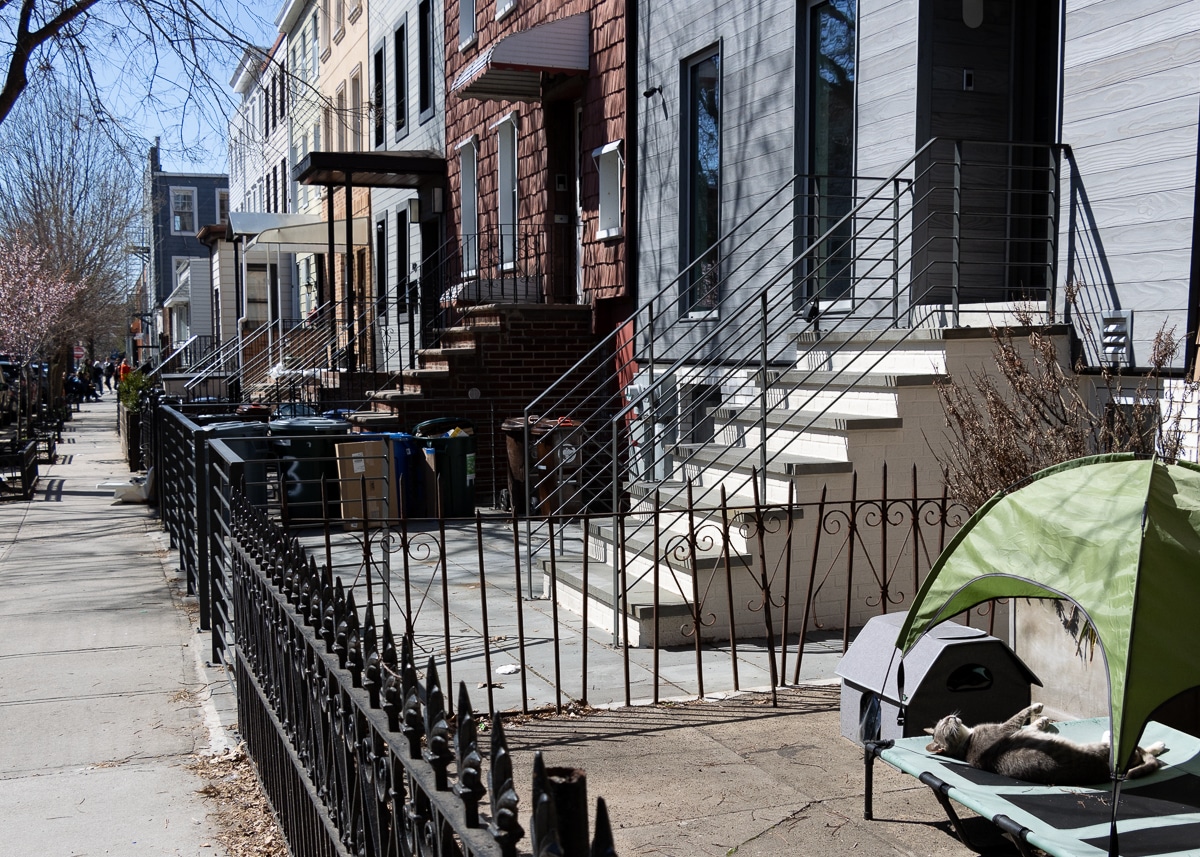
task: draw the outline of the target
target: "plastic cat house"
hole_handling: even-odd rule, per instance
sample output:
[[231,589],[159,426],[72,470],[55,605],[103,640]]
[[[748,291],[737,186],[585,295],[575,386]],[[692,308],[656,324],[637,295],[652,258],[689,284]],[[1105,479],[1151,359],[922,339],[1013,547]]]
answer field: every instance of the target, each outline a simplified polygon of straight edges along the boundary
[[902,707],[897,678],[901,659],[894,642],[905,619],[905,614],[888,614],[872,618],[864,626],[837,667],[836,674],[842,679],[840,724],[841,734],[851,740],[892,739],[915,736],[947,714],[957,712],[969,723],[1003,720],[1030,703],[1032,685],[1042,683],[1003,641],[983,631],[951,622],[941,623],[922,636],[903,659],[905,691],[908,695],[903,723],[897,722]]

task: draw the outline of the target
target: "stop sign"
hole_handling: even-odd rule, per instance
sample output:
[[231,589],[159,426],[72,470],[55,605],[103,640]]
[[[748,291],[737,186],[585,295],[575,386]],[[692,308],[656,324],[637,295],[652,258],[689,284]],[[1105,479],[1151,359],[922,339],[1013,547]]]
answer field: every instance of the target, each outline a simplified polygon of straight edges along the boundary
[[86,349],[82,346],[76,345],[73,350],[73,355],[75,359],[82,359],[86,353]]

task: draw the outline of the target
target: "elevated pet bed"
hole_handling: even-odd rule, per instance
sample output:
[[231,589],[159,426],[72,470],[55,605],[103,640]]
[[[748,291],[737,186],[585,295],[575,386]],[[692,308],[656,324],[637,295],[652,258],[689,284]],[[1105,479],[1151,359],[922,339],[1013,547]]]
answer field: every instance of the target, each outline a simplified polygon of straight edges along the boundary
[[[974,769],[964,762],[925,752],[928,736],[866,743],[865,818],[872,819],[873,762],[876,757],[929,786],[947,813],[953,827],[966,846],[971,847],[951,801],[964,806],[997,825],[1026,857],[1033,857],[1031,846],[1055,857],[1103,857],[1108,854],[1113,785],[1106,781],[1087,788],[1037,785]],[[1200,740],[1151,720],[1142,737],[1142,746],[1162,740],[1169,750],[1160,758],[1164,766],[1150,776],[1122,783],[1118,811],[1120,854],[1124,857],[1200,857]],[[1108,727],[1107,717],[1054,724],[1063,736],[1079,742],[1097,741]]]

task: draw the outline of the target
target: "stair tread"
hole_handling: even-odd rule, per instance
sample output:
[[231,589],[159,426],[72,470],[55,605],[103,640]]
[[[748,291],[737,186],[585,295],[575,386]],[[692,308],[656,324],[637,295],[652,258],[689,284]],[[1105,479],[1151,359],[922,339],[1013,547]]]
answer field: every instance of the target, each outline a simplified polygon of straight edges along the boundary
[[790,369],[775,375],[772,382],[776,384],[781,382],[796,388],[816,386],[838,389],[856,388],[881,389],[890,389],[907,386],[928,386],[939,380],[949,378],[943,373],[930,372],[912,373],[882,372],[835,371]]
[[[689,463],[716,465],[728,470],[748,471],[759,466],[760,460],[757,450],[749,447],[723,447],[713,448],[705,446],[691,447],[684,445],[667,446],[667,450],[681,458],[690,459]],[[771,474],[791,476],[809,473],[845,473],[853,470],[853,462],[779,452],[769,454],[766,471]]]
[[[857,413],[808,410],[804,409],[787,409],[776,406],[768,411],[766,422],[771,427],[803,426],[815,430],[838,431],[864,430],[902,427],[902,419],[897,417],[863,416]],[[718,408],[710,412],[717,420],[726,424],[756,424],[760,418],[753,406],[746,409]]]
[[[652,581],[642,577],[626,589],[626,600],[630,616],[648,618],[653,609],[655,592]],[[690,600],[673,589],[660,586],[658,590],[659,616],[691,615]],[[604,569],[597,571],[595,563],[589,563],[588,588],[589,596],[611,606],[613,599],[612,575],[603,573]],[[566,586],[578,592],[583,592],[582,562],[557,559],[555,568],[558,586]],[[543,563],[543,575],[549,575],[548,566]]]

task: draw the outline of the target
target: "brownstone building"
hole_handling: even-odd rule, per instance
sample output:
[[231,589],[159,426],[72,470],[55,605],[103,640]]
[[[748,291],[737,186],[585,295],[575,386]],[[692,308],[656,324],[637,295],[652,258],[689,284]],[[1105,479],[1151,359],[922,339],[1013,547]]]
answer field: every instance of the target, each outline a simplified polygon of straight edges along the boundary
[[450,195],[448,230],[457,239],[463,297],[480,301],[592,304],[594,332],[601,333],[626,314],[632,297],[626,264],[630,234],[626,170],[625,0],[571,0],[562,4],[527,0],[450,0],[446,9],[447,101],[447,166]]

